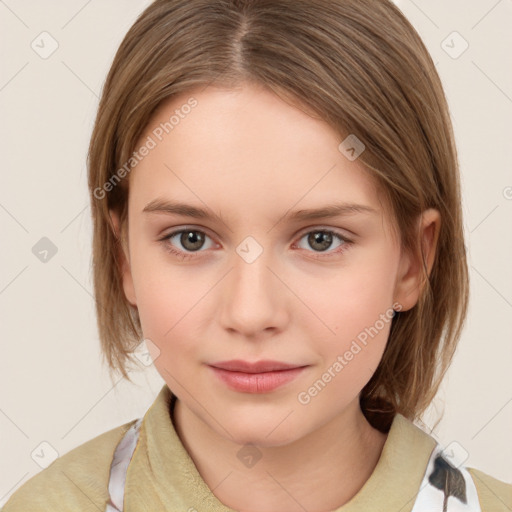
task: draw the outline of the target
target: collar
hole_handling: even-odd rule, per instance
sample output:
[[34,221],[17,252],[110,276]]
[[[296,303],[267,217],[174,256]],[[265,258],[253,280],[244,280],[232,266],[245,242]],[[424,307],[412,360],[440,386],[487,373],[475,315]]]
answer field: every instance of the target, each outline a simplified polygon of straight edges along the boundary
[[[165,384],[143,418],[139,440],[127,473],[125,501],[126,512],[172,509],[193,510],[215,512],[236,512],[220,502],[205,483],[177,434],[171,416],[176,397]],[[370,477],[356,495],[347,503],[332,512],[364,512],[385,508],[399,512],[411,512],[430,456],[437,443],[433,438],[400,414],[396,414],[392,423],[378,463]]]

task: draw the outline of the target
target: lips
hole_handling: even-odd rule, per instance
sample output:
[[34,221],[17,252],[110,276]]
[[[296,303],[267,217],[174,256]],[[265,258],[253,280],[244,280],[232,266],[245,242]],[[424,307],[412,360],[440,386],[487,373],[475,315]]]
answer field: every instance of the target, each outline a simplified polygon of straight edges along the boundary
[[251,362],[240,360],[232,360],[228,361],[223,361],[210,364],[213,367],[230,371],[249,373],[261,373],[285,370],[302,367],[307,365],[299,365],[270,360],[264,360],[256,362]]
[[231,389],[238,392],[251,393],[268,393],[292,381],[296,378],[305,370],[308,365],[299,365],[267,360],[252,363],[240,360],[232,360],[217,362],[209,365],[215,376]]

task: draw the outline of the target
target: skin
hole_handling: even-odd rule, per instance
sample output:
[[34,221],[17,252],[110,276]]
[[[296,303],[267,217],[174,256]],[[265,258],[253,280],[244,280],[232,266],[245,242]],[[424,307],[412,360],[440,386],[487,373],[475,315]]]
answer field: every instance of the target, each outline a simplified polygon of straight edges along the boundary
[[[127,300],[138,309],[144,336],[150,340],[155,367],[177,398],[174,419],[176,431],[208,486],[220,501],[232,509],[256,512],[333,510],[349,501],[364,485],[377,463],[387,436],[368,424],[359,406],[359,393],[377,368],[389,336],[390,321],[308,404],[299,403],[298,394],[307,390],[348,349],[355,337],[398,302],[404,311],[416,305],[423,281],[419,259],[403,252],[372,180],[358,160],[350,161],[337,149],[342,140],[325,122],[288,103],[263,88],[246,84],[238,89],[202,88],[164,102],[154,115],[140,143],[192,96],[199,102],[129,174],[128,237],[121,256],[124,289]],[[296,379],[269,393],[255,394],[232,391],[214,375],[206,363],[232,359],[257,360],[268,359],[308,366]],[[377,210],[373,213],[353,213],[342,217],[291,222],[284,216],[290,211],[320,207],[340,201],[361,204]],[[170,199],[205,208],[222,216],[223,222],[142,210],[155,198]],[[429,272],[432,266],[440,223],[439,212],[427,209],[417,222]],[[328,228],[353,241],[348,245],[334,237],[324,251],[306,236]],[[205,233],[204,243],[181,244],[179,235],[162,242],[163,237],[186,227]],[[264,251],[250,264],[235,250],[250,235]],[[236,454],[246,444],[256,445],[262,457],[253,467],[245,467]],[[193,255],[188,261],[168,252],[168,246]],[[116,233],[120,233],[119,217],[111,211]]]

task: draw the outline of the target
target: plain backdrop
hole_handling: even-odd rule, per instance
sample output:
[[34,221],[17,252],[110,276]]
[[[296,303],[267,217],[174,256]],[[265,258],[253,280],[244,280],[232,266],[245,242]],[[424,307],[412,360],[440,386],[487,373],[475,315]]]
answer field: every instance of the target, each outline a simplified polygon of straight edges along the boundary
[[[135,386],[121,380],[113,384],[101,363],[91,279],[91,224],[86,182],[86,150],[102,85],[117,47],[134,20],[149,2],[141,0],[46,0],[0,0],[1,67],[0,72],[1,165],[0,210],[0,304],[1,326],[0,390],[0,503],[53,458],[108,430],[144,415],[164,383],[152,365],[133,374]],[[423,419],[422,428],[430,431],[440,413],[443,418],[432,434],[444,447],[450,445],[466,458],[465,464],[479,469],[507,482],[512,482],[512,376],[512,143],[511,132],[512,110],[512,2],[508,0],[397,0],[398,5],[425,40],[440,75],[448,98],[460,156],[463,191],[463,203],[471,277],[471,299],[469,315],[454,362],[433,405]]]

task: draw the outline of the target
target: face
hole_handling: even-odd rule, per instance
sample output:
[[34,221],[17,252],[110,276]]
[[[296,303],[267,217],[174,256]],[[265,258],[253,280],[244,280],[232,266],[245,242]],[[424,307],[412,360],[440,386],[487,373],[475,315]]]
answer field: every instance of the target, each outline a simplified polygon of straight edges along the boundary
[[[128,236],[123,281],[126,298],[138,308],[143,332],[162,378],[183,405],[220,435],[241,444],[282,445],[305,436],[357,405],[359,393],[377,368],[387,342],[393,307],[407,309],[415,303],[410,265],[392,231],[392,221],[384,211],[373,181],[358,160],[351,161],[337,148],[343,140],[328,125],[261,88],[247,85],[233,91],[211,87],[182,95],[162,104],[137,145],[151,147],[129,175]],[[214,369],[209,365],[232,360],[251,362],[270,360],[290,365],[300,370],[248,373]],[[334,206],[344,205],[335,216],[305,214]]]

